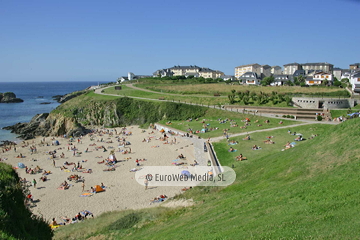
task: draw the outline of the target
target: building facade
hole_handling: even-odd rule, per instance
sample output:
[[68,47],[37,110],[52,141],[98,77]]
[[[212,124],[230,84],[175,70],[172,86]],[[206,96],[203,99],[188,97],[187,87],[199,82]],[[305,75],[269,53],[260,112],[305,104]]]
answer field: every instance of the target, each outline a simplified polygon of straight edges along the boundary
[[261,80],[258,76],[257,73],[253,72],[247,72],[245,73],[238,78],[240,79],[243,84],[254,85],[259,85]]
[[350,70],[355,70],[360,68],[360,63],[353,63],[355,64],[350,64],[349,66]]
[[306,81],[306,85],[321,85],[326,80],[328,81],[328,85],[331,85],[333,81],[333,75],[329,73],[321,72],[317,72],[319,73],[315,73],[312,78],[307,78]]
[[155,77],[161,77],[182,76],[188,76],[192,75],[196,77],[213,78],[219,78],[224,75],[226,75],[222,72],[217,70],[213,70],[209,68],[205,68],[194,65],[186,66],[182,66],[178,65],[170,68],[157,70],[157,71],[153,73],[154,78]]
[[284,65],[284,70],[283,74],[289,75],[293,75],[297,70],[304,70],[305,72],[305,74],[307,74],[313,70],[314,71],[318,70],[319,71],[327,73],[332,73],[333,71],[333,64],[327,63],[328,62],[323,62],[321,63],[306,63],[302,64],[296,63],[292,63]]
[[274,75],[281,75],[282,73],[282,68],[279,66],[272,66],[271,69],[271,74]]
[[284,65],[284,69],[283,74],[286,75],[292,75],[294,74],[296,70],[300,70],[301,69],[301,65],[298,63],[291,63]]
[[261,74],[261,65],[260,65],[256,63],[254,64],[243,65],[241,66],[235,67],[235,76],[238,80],[244,74],[248,72],[253,72],[257,74],[259,77]]

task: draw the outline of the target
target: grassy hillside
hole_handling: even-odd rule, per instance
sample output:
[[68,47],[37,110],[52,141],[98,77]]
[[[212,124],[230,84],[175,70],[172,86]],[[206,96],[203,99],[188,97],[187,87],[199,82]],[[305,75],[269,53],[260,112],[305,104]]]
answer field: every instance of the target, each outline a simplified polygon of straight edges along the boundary
[[52,239],[52,232],[48,224],[48,223],[42,221],[42,219],[32,214],[29,209],[24,206],[24,201],[25,197],[20,186],[18,176],[11,166],[4,163],[0,163],[0,239]]
[[[286,141],[292,141],[293,137],[284,130],[251,135],[254,142],[241,142],[236,147],[250,160],[235,163],[234,156],[227,152],[228,146],[226,142],[221,142],[215,145],[218,156],[224,165],[234,165],[237,176],[236,182],[230,186],[222,188],[214,187],[200,187],[189,190],[181,197],[193,198],[196,204],[189,208],[169,209],[161,208],[131,212],[109,213],[84,223],[62,228],[55,235],[55,239],[85,239],[91,237],[97,239],[270,239],[358,239],[360,232],[358,226],[360,219],[358,212],[360,208],[359,176],[360,166],[360,150],[358,146],[360,119],[353,119],[336,126],[322,125],[310,125],[298,127],[290,131],[301,132],[307,140],[297,143],[295,147],[281,152]],[[265,140],[267,136],[274,136],[275,144],[263,147],[263,149],[254,151],[249,149],[250,144]],[[312,139],[308,138],[313,134],[319,135]]]

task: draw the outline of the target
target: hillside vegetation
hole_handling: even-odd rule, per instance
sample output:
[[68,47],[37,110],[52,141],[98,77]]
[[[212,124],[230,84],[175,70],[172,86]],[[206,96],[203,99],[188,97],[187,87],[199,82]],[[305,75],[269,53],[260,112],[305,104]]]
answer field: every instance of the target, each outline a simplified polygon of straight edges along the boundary
[[[180,198],[184,197],[194,199],[195,205],[191,207],[174,209],[156,208],[144,210],[104,214],[95,219],[83,223],[61,228],[55,234],[55,239],[86,239],[92,237],[96,239],[254,239],[357,239],[360,233],[358,226],[360,219],[358,213],[360,206],[359,178],[360,164],[360,150],[358,146],[360,119],[353,119],[336,126],[326,125],[306,125],[289,130],[303,133],[306,140],[298,144],[293,148],[281,152],[282,144],[294,137],[285,130],[254,134],[254,141],[260,141],[271,135],[275,136],[274,141],[279,141],[271,147],[251,152],[244,143],[234,146],[248,155],[249,160],[236,163],[227,151],[229,146],[224,142],[215,144],[217,155],[222,163],[229,166],[233,164],[237,175],[236,182],[230,186],[222,188],[214,187],[199,187],[186,191]],[[310,139],[311,134],[317,134],[314,138]]]
[[23,193],[21,185],[19,183],[19,177],[9,164],[0,163],[0,239],[51,239],[53,234],[48,224],[39,217],[32,214],[31,212],[24,204],[25,197]]

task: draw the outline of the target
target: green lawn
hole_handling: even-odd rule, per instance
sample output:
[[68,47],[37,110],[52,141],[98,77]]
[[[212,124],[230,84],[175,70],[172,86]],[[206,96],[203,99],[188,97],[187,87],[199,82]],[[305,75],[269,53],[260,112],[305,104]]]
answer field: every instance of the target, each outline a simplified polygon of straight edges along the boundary
[[[190,128],[198,136],[205,138],[210,138],[215,137],[222,136],[224,129],[229,129],[228,131],[229,135],[263,129],[271,128],[296,124],[301,123],[297,121],[286,120],[282,120],[283,124],[279,125],[279,120],[275,119],[270,119],[270,123],[264,123],[265,120],[269,119],[269,118],[240,113],[232,112],[209,108],[205,116],[197,121],[194,118],[191,122],[184,119],[183,121],[172,121],[170,127],[181,130],[187,132]],[[246,124],[242,121],[248,118],[252,121],[248,123],[251,125],[246,126],[246,129],[240,128]],[[209,131],[205,133],[196,133],[197,131],[201,131],[204,127],[204,123],[208,127]],[[221,120],[229,119],[225,123],[221,123],[220,124]],[[158,122],[162,124],[166,124],[166,120]],[[233,125],[239,125],[236,127],[230,127]],[[258,119],[258,123],[254,122]],[[214,130],[209,130],[212,128]]]

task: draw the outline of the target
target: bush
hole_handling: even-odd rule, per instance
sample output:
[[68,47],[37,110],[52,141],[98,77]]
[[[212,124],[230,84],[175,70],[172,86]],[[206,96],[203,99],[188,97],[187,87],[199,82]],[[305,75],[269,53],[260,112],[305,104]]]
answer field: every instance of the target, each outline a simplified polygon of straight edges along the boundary
[[317,117],[317,121],[322,121],[322,119],[323,119],[321,115],[318,115]]
[[292,115],[289,117],[293,119],[296,118]]
[[139,213],[131,213],[119,219],[113,223],[109,226],[108,225],[108,230],[117,230],[128,229],[132,227],[136,224],[141,220],[140,215]]
[[284,118],[288,117],[286,115],[282,115],[283,119]]

